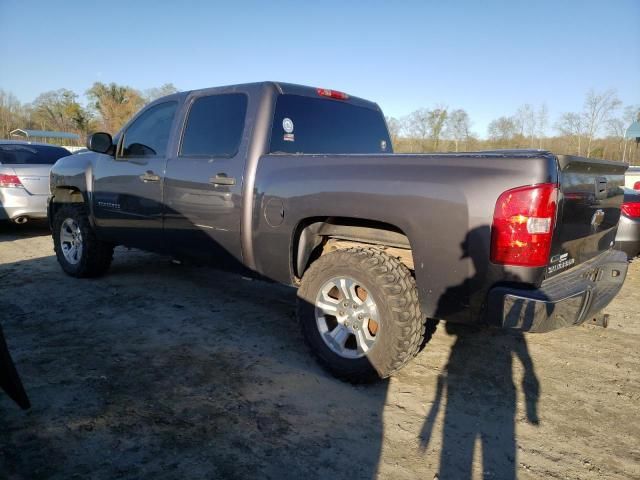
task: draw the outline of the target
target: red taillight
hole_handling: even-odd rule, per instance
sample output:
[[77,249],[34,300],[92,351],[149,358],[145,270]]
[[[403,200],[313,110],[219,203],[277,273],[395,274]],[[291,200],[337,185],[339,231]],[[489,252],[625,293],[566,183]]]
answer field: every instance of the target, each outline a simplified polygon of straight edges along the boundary
[[636,190],[640,190],[640,181],[638,181],[634,183],[633,189]]
[[548,264],[557,205],[557,185],[549,183],[516,188],[505,192],[498,198],[495,209],[491,234],[491,262],[498,264],[533,267],[544,266]]
[[317,91],[318,95],[340,100],[346,100],[350,97],[345,93],[329,89],[317,88]]
[[22,188],[23,186],[20,180],[17,175],[0,174],[0,187]]
[[640,218],[640,202],[626,202],[621,205],[621,209],[622,213],[631,218]]

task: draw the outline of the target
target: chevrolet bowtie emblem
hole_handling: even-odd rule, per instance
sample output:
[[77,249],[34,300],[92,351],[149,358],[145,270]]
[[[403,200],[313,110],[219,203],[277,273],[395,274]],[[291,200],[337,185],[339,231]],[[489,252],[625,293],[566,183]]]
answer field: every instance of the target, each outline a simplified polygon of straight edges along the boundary
[[598,209],[594,214],[592,217],[591,222],[591,226],[594,231],[598,229],[598,228],[602,223],[605,217],[605,213],[602,209]]

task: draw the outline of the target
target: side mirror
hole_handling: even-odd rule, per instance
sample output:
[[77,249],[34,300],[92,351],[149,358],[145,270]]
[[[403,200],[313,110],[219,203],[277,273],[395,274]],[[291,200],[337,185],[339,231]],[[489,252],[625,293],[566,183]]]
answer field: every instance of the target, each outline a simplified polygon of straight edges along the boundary
[[102,132],[98,132],[92,134],[87,137],[87,148],[92,151],[105,154],[112,154],[114,149],[113,140],[109,133]]

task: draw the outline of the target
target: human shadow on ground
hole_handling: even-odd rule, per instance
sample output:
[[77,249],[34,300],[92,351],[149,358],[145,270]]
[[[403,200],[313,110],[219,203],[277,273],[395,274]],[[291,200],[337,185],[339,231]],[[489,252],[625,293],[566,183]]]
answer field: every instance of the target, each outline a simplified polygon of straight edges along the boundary
[[446,329],[448,334],[456,336],[445,370],[439,377],[432,407],[426,418],[421,435],[421,448],[426,449],[431,439],[434,426],[441,408],[444,408],[443,433],[439,472],[439,479],[471,479],[474,451],[478,440],[481,448],[483,479],[516,479],[516,451],[517,445],[515,427],[518,389],[512,380],[514,357],[521,362],[524,372],[521,386],[525,399],[527,420],[533,424],[538,425],[537,405],[539,394],[539,385],[523,334],[494,331],[475,331],[471,328],[449,324]]
[[[539,423],[537,408],[540,390],[532,359],[528,351],[525,337],[521,332],[473,327],[448,323],[445,332],[456,337],[443,373],[439,375],[433,403],[424,423],[420,438],[422,450],[427,450],[440,410],[444,408],[439,474],[439,480],[452,479],[463,480],[472,478],[474,451],[479,440],[482,458],[483,479],[515,480],[516,476],[516,453],[517,445],[515,428],[518,391],[513,379],[514,357],[521,363],[524,371],[521,387],[525,400],[527,421],[535,425]],[[459,285],[449,288],[440,299],[441,308],[451,309],[452,300],[477,291],[492,277],[510,279],[504,270],[487,262],[486,226],[470,232],[461,246],[463,258],[471,258],[476,273]],[[523,310],[522,304],[516,303],[507,318],[530,318],[534,313],[528,306]]]

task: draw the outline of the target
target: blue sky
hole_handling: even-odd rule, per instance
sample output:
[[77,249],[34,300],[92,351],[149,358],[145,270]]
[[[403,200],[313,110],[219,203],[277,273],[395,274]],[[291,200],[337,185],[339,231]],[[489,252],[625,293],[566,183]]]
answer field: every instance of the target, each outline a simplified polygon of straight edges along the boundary
[[123,83],[142,90],[172,81],[181,90],[270,79],[332,88],[377,101],[388,115],[401,116],[418,108],[443,104],[453,108],[466,108],[473,122],[473,130],[484,137],[488,122],[499,116],[512,114],[521,103],[547,104],[553,120],[560,112],[581,110],[585,94],[591,87],[600,90],[615,88],[624,104],[640,104],[640,0],[528,0],[387,2],[379,1],[319,1],[224,2],[183,0],[179,2],[145,1],[48,1],[0,0],[0,88],[15,94],[23,102],[31,102],[40,92],[66,87],[82,94],[96,81]]

